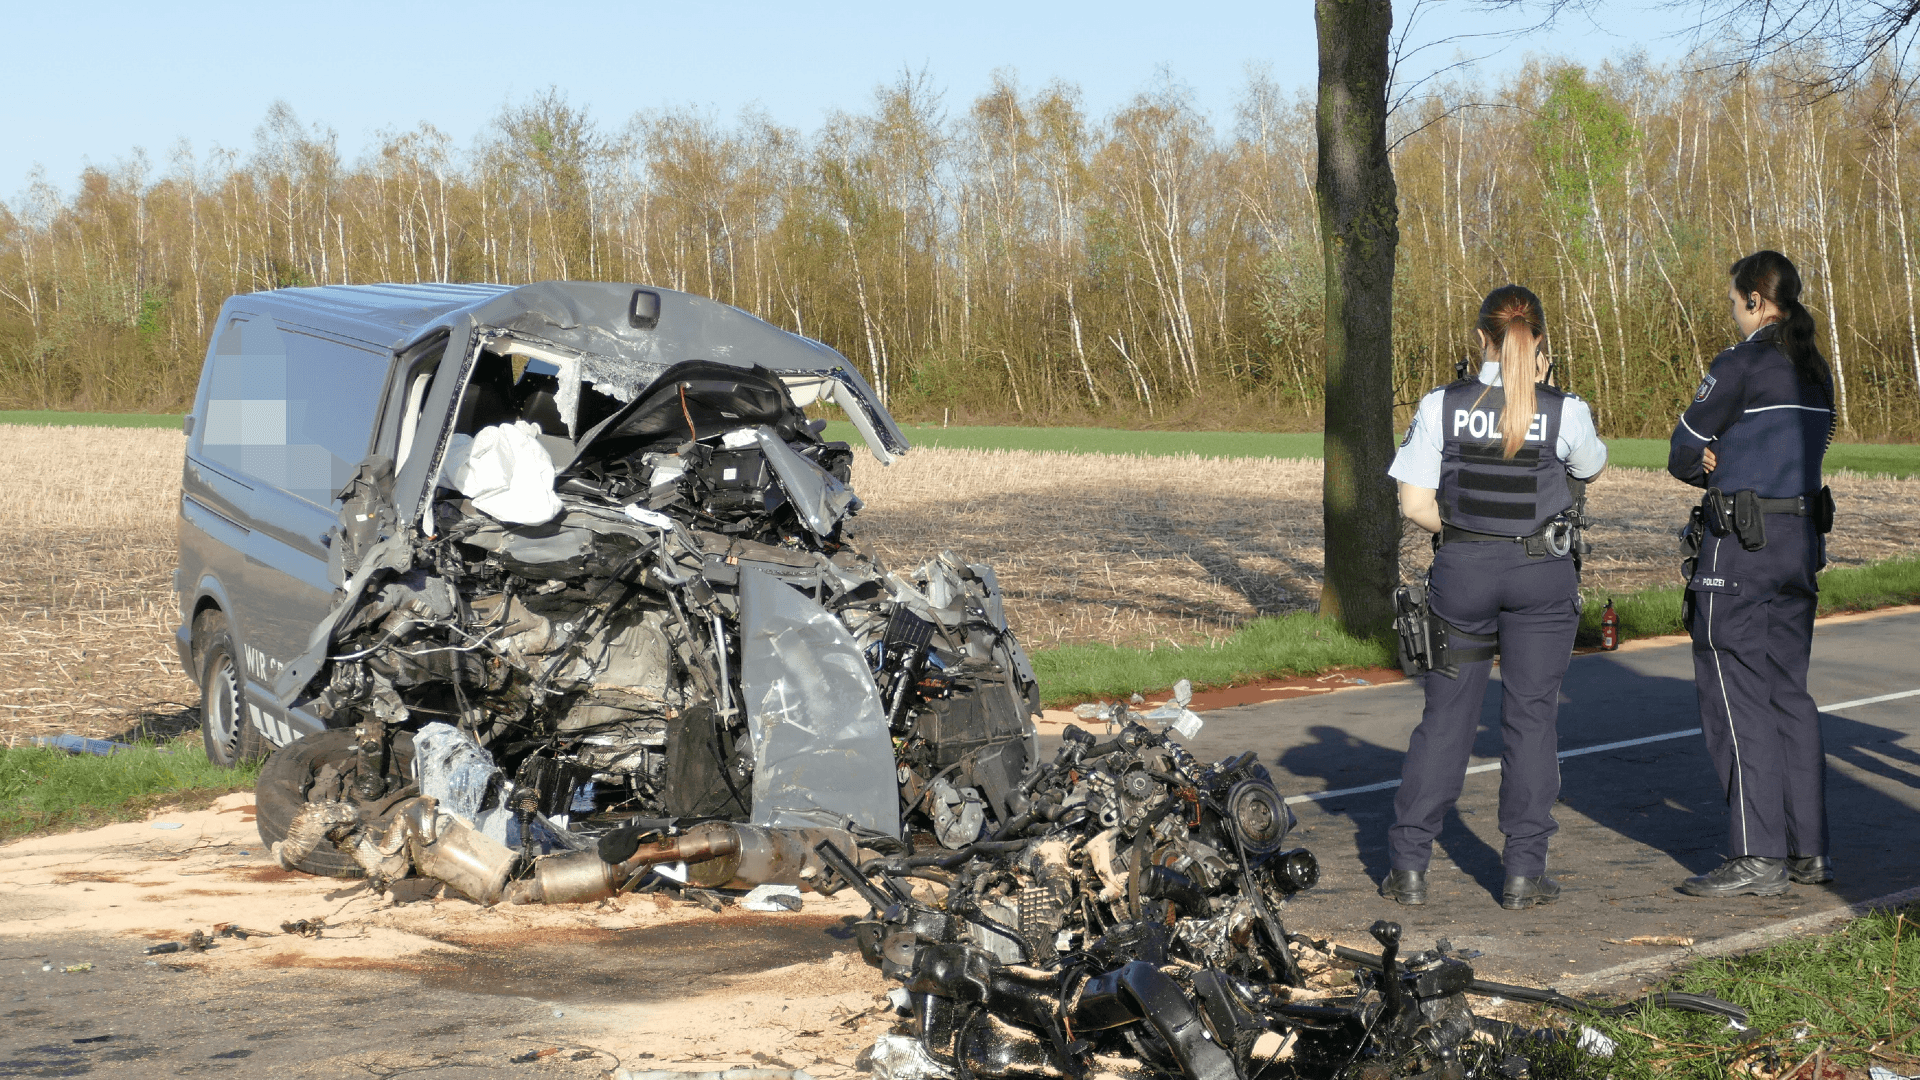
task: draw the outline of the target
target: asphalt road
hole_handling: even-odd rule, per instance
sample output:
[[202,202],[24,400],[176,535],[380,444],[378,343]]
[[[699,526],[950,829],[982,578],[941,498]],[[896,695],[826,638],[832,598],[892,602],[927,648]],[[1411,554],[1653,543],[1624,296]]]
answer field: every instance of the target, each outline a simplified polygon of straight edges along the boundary
[[[537,1071],[541,1077],[595,1077],[613,1061],[573,1043],[564,1004],[518,996],[437,990],[412,972],[340,971],[293,968],[211,973],[194,964],[147,960],[128,941],[62,937],[33,941],[11,940],[0,956],[0,1077],[135,1076],[222,1074],[241,1076],[389,1077],[424,1071],[446,1079],[492,1077],[515,1069]],[[517,1053],[564,1046],[536,1065],[510,1064]],[[92,962],[93,970],[67,975],[64,966]]]
[[[123,939],[10,937],[0,956],[0,1076],[139,1076],[212,1072],[297,1076],[501,1075],[594,1076],[613,1063],[583,1035],[580,1013],[597,1003],[659,1001],[724,970],[762,969],[853,947],[838,923],[771,920],[724,940],[690,927],[639,939],[504,948],[442,964],[374,970],[279,969],[221,972],[144,958]],[[1521,913],[1499,909],[1498,772],[1474,773],[1437,847],[1430,904],[1406,909],[1377,897],[1372,881],[1385,874],[1391,789],[1299,801],[1297,839],[1322,862],[1323,881],[1280,912],[1293,929],[1365,945],[1365,928],[1380,917],[1400,921],[1413,948],[1442,937],[1483,954],[1473,962],[1485,978],[1562,986],[1666,950],[1614,943],[1638,935],[1684,935],[1705,943],[1920,885],[1920,696],[1849,708],[1824,716],[1837,882],[1768,899],[1698,900],[1674,891],[1681,878],[1717,866],[1725,833],[1724,804],[1697,734],[1566,758],[1551,866],[1568,888],[1559,904]],[[1212,712],[1190,748],[1204,760],[1255,749],[1289,795],[1306,796],[1393,781],[1420,709],[1421,687],[1415,681]],[[1562,752],[1697,728],[1689,650],[1682,644],[1576,657],[1564,687]],[[1815,640],[1811,690],[1823,706],[1920,688],[1920,666],[1914,663],[1920,611],[1821,624]],[[1498,760],[1498,688],[1489,693],[1475,764]],[[548,1046],[562,1049],[535,1064],[510,1065],[512,1055]],[[84,961],[95,969],[66,975],[59,968]]]
[[[1294,899],[1284,917],[1295,929],[1365,942],[1365,928],[1378,918],[1396,919],[1421,948],[1439,936],[1485,954],[1474,962],[1491,977],[1553,983],[1626,964],[1658,950],[1607,942],[1649,935],[1688,936],[1701,943],[1920,885],[1920,695],[1823,713],[1835,882],[1825,887],[1794,886],[1783,897],[1702,900],[1675,891],[1680,880],[1719,865],[1726,842],[1726,803],[1699,736],[1690,647],[1680,643],[1575,657],[1564,685],[1560,726],[1563,787],[1549,869],[1568,889],[1558,904],[1522,913],[1499,909],[1501,835],[1497,827],[1498,768],[1468,775],[1461,800],[1436,845],[1427,906],[1406,908],[1378,897],[1374,883],[1387,873],[1386,831],[1392,818],[1393,789],[1295,801],[1299,843],[1314,851],[1324,871],[1320,886]],[[1408,736],[1419,719],[1423,693],[1418,679],[1313,698],[1210,712],[1190,749],[1204,761],[1247,749],[1258,751],[1284,794],[1296,797],[1396,781]],[[1809,687],[1821,706],[1920,689],[1920,611],[1818,624]],[[1500,753],[1498,672],[1486,700],[1472,766],[1496,764]],[[1567,751],[1681,732],[1692,734],[1598,753],[1567,756]]]

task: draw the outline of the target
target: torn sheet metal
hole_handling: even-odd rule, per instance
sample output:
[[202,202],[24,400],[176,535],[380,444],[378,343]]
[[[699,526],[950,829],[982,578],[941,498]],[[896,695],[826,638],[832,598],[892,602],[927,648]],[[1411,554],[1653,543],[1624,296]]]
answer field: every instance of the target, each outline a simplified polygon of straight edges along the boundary
[[838,825],[847,822],[886,836],[900,833],[893,749],[872,672],[846,627],[822,606],[773,576],[747,568],[741,572],[742,639],[741,680],[754,751],[753,824],[777,826]]
[[831,536],[844,519],[861,508],[862,503],[849,486],[791,448],[770,429],[763,426],[753,429],[753,435],[803,522],[819,537]]

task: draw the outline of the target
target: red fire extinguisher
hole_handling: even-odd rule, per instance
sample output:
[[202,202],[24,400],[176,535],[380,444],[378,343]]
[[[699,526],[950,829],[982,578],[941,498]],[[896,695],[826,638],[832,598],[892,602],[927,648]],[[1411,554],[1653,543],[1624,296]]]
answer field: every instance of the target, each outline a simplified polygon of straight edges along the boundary
[[1612,602],[1609,598],[1600,621],[1601,641],[1601,649],[1608,651],[1618,650],[1619,645],[1619,621]]

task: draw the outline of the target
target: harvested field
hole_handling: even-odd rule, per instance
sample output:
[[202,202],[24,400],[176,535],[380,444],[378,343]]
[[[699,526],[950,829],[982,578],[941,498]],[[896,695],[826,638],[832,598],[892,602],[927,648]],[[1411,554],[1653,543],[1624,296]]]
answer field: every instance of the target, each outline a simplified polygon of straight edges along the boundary
[[198,691],[181,671],[171,642],[178,615],[172,589],[184,436],[176,431],[86,427],[52,428],[11,426],[0,446],[0,474],[8,479],[0,494],[0,716],[10,737],[63,731],[107,736],[153,721],[156,731],[176,730],[190,722]]
[[[888,468],[856,457],[855,487],[869,504],[858,520],[861,540],[873,545],[888,565],[915,565],[944,546],[995,565],[1009,594],[1010,617],[1029,645],[1102,641],[1116,644],[1185,643],[1229,632],[1251,618],[1311,608],[1317,601],[1324,557],[1320,493],[1319,460],[1215,459],[935,449],[917,451]],[[1584,583],[1606,594],[1678,584],[1678,531],[1699,493],[1655,471],[1622,469],[1605,472],[1589,490],[1589,513],[1597,522]],[[1841,474],[1830,477],[1843,517],[1829,541],[1829,559],[1834,566],[1856,566],[1913,552],[1920,519],[1920,481]],[[1417,581],[1431,561],[1429,535],[1409,524],[1402,535],[1403,578]]]
[[[855,533],[891,566],[912,566],[946,547],[998,568],[1017,630],[1031,646],[1100,641],[1119,644],[1190,643],[1222,635],[1253,617],[1310,608],[1317,598],[1323,556],[1317,461],[1118,456],[922,448],[888,469],[857,456],[855,484],[867,503]],[[189,726],[196,690],[180,670],[170,637],[178,618],[171,591],[183,435],[160,429],[3,427],[0,470],[8,479],[0,504],[0,727],[11,737],[62,731],[108,736],[145,723],[160,732]],[[1585,580],[1603,592],[1619,593],[1677,582],[1674,534],[1695,495],[1659,473],[1617,469],[1590,490],[1597,550]],[[1829,545],[1834,565],[1858,565],[1912,552],[1920,515],[1920,481],[1837,475],[1832,481],[1844,516]],[[1403,548],[1407,576],[1419,575],[1430,558],[1426,538],[1409,527]]]

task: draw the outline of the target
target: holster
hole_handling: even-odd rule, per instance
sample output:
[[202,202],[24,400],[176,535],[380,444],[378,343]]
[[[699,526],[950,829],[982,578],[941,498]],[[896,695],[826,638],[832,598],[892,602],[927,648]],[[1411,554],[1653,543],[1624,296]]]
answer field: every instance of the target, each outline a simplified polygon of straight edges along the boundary
[[1682,571],[1683,579],[1690,581],[1697,567],[1699,553],[1703,545],[1706,529],[1704,508],[1704,503],[1691,508],[1687,525],[1683,527],[1679,535],[1681,549],[1683,554]]
[[1430,671],[1451,679],[1458,677],[1460,664],[1492,659],[1497,651],[1498,635],[1478,635],[1468,634],[1449,624],[1432,610],[1426,589],[1420,586],[1401,586],[1395,590],[1395,627],[1399,645],[1399,658],[1403,673],[1409,676]]
[[1823,486],[1818,494],[1814,509],[1814,513],[1818,532],[1822,534],[1830,533],[1834,525],[1836,513],[1836,505],[1830,487]]
[[1717,487],[1709,487],[1706,492],[1698,508],[1707,531],[1717,537],[1724,537],[1733,531],[1731,500]]

